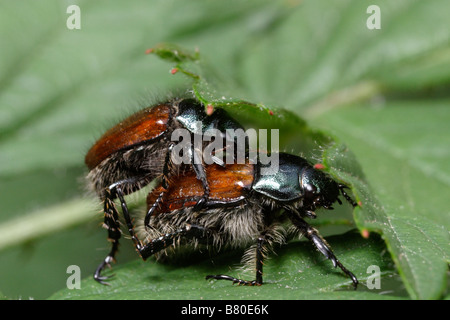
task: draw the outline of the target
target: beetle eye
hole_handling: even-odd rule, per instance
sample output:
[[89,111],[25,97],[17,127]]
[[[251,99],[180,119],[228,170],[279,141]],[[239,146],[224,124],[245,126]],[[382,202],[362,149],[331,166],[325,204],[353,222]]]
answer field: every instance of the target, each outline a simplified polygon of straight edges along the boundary
[[305,187],[305,193],[311,194],[312,193],[316,193],[317,189],[314,185],[310,184],[306,184]]
[[307,199],[309,200],[307,201],[314,201],[314,200],[316,197],[317,192],[317,188],[313,185],[311,184],[307,184],[305,185],[304,186],[304,198]]

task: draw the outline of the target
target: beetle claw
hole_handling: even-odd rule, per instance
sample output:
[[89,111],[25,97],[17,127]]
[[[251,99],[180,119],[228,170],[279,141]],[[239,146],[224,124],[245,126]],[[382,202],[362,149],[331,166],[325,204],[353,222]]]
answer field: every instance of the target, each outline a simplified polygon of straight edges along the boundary
[[201,211],[205,205],[207,201],[208,197],[207,195],[204,195],[195,205],[193,209],[195,211]]
[[317,217],[315,212],[310,210],[306,210],[308,211],[305,211],[305,213],[307,217],[312,219],[316,219]]

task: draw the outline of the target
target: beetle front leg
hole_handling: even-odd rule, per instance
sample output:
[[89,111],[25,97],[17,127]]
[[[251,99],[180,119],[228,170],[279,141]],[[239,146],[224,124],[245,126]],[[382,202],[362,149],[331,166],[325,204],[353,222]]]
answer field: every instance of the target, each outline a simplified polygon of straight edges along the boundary
[[[172,151],[175,145],[173,143],[168,146],[167,152],[165,156],[165,160],[163,168],[162,180],[161,183],[162,187],[166,190],[169,188],[169,178],[171,170],[172,165],[171,156]],[[164,191],[160,193],[158,197],[155,201],[150,207],[144,219],[144,225],[146,228],[151,226],[149,225],[151,217],[155,212],[161,202],[163,197],[165,193],[165,191]]]
[[196,174],[197,179],[201,181],[203,186],[204,192],[204,193],[201,199],[197,201],[196,205],[194,207],[194,211],[200,211],[204,206],[208,200],[210,192],[209,184],[208,183],[204,165],[203,166],[203,161],[202,156],[198,154],[193,145],[192,144],[191,149],[191,153],[192,157],[191,158],[192,166]]
[[317,230],[312,227],[305,221],[301,218],[297,216],[291,215],[291,220],[294,225],[298,228],[300,232],[306,236],[324,256],[332,261],[334,267],[338,267],[347,275],[352,279],[353,285],[356,290],[358,281],[354,274],[346,268],[343,265],[337,258],[332,251],[330,247],[322,236],[318,232]]
[[[199,199],[194,207],[194,211],[200,211],[204,206],[206,204],[209,197],[210,190],[201,154],[199,155],[196,151],[192,143],[190,146],[190,161],[195,173],[196,173],[197,179],[201,181],[204,189],[203,197]],[[172,170],[173,162],[172,164],[171,157],[172,151],[175,145],[176,144],[171,144],[168,148],[165,159],[163,170],[161,186],[167,191],[169,187],[169,180]],[[158,197],[155,201],[150,207],[144,219],[144,226],[149,227],[151,216],[154,214],[162,200],[166,191],[162,191]]]
[[264,260],[263,251],[263,246],[266,241],[264,236],[260,236],[257,241],[256,252],[256,279],[251,281],[239,279],[228,275],[210,275],[206,276],[206,280],[210,279],[221,280],[228,280],[233,282],[233,284],[243,285],[250,286],[255,286],[255,285],[259,286],[263,284],[263,258]]

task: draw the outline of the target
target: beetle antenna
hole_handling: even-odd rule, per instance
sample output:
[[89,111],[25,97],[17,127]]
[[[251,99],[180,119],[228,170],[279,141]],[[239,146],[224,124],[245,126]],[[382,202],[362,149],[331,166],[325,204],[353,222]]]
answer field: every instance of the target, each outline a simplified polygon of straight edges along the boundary
[[339,188],[342,194],[347,201],[354,207],[358,206],[357,205],[357,203],[346,193],[344,189],[348,189],[350,188],[345,185],[341,184],[339,184]]

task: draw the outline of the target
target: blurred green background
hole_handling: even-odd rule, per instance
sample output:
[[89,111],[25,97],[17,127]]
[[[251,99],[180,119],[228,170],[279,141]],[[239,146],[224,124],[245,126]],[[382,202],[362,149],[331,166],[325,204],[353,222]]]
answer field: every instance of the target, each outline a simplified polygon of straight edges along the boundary
[[[440,263],[449,257],[448,236],[449,218],[448,199],[450,180],[450,30],[448,20],[449,0],[414,1],[410,0],[386,1],[294,1],[180,1],[14,1],[1,0],[0,5],[0,266],[0,292],[8,298],[43,299],[66,287],[68,265],[80,265],[83,278],[89,278],[108,248],[105,231],[99,228],[102,218],[97,200],[85,196],[83,177],[85,173],[84,154],[99,135],[119,119],[176,89],[186,86],[186,78],[170,75],[171,65],[153,56],[145,55],[145,50],[161,42],[172,42],[192,50],[198,48],[203,59],[213,67],[235,95],[256,103],[285,107],[308,121],[309,125],[334,135],[354,152],[384,209],[409,218],[416,229],[426,222],[428,245],[438,248],[435,255]],[[416,274],[420,280],[430,276],[432,285],[423,288],[423,280],[414,288],[415,298],[438,298],[446,294],[448,276],[444,273],[424,275],[423,270]],[[81,30],[69,30],[66,24],[71,14],[65,11],[74,3],[81,9]],[[365,11],[374,3],[381,9],[381,30],[370,30],[366,23],[371,14]],[[134,250],[127,241],[122,241],[120,264],[137,259]]]

